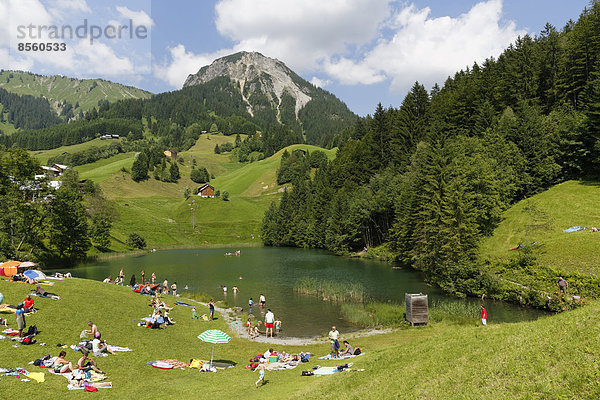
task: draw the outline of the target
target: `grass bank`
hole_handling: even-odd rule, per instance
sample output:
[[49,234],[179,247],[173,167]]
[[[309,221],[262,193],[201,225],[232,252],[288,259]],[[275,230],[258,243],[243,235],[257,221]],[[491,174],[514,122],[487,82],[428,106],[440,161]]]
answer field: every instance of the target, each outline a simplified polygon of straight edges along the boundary
[[[352,343],[365,349],[366,354],[353,360],[361,372],[346,372],[318,378],[301,376],[300,372],[317,364],[323,366],[336,365],[335,361],[314,360],[294,370],[267,373],[268,384],[257,390],[253,385],[258,375],[243,368],[250,356],[265,351],[266,345],[234,337],[230,343],[216,346],[215,359],[237,362],[236,367],[213,374],[204,374],[194,370],[158,370],[146,365],[146,361],[164,358],[189,359],[210,357],[211,345],[199,341],[196,336],[207,328],[229,330],[221,315],[213,322],[191,320],[191,309],[176,307],[172,314],[178,324],[162,331],[136,327],[137,320],[149,312],[146,298],[132,293],[129,289],[87,280],[73,279],[56,283],[52,290],[63,298],[59,301],[35,298],[39,311],[28,318],[28,324],[36,324],[42,332],[37,338],[47,346],[32,345],[14,348],[9,340],[0,340],[0,368],[20,366],[35,370],[26,363],[46,353],[58,353],[57,343],[75,344],[88,319],[94,320],[109,343],[130,347],[135,351],[98,359],[100,367],[106,371],[114,385],[113,389],[101,389],[95,396],[99,398],[138,398],[143,391],[167,390],[170,398],[195,398],[199,392],[208,397],[226,398],[258,396],[266,398],[317,398],[321,399],[408,398],[540,398],[591,399],[600,397],[598,365],[600,343],[596,316],[600,309],[600,304],[594,303],[587,307],[530,322],[495,325],[491,314],[489,327],[483,328],[474,323],[459,325],[433,321],[429,327],[397,330],[390,333],[352,339]],[[3,398],[63,397],[67,392],[65,378],[46,374],[45,383],[23,382],[13,377],[0,378]],[[30,290],[28,286],[0,281],[0,292],[4,293],[5,303],[17,303]],[[276,350],[291,352],[308,351],[320,355],[328,352],[328,343],[301,346],[277,346]],[[81,392],[71,392],[69,396],[79,397],[88,395]],[[74,360],[78,354],[69,350],[67,358]],[[14,314],[6,315],[14,328]],[[175,299],[167,296],[167,303]]]

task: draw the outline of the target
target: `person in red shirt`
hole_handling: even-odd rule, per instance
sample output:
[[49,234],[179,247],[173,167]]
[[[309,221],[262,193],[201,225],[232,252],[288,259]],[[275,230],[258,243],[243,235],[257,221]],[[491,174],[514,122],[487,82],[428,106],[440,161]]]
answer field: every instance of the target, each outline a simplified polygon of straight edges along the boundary
[[481,306],[481,317],[482,325],[485,326],[486,326],[487,322],[487,312],[486,308],[482,305]]
[[34,304],[34,300],[32,299],[30,295],[26,295],[28,296],[24,299],[23,305],[24,303],[24,312],[30,312],[33,308]]

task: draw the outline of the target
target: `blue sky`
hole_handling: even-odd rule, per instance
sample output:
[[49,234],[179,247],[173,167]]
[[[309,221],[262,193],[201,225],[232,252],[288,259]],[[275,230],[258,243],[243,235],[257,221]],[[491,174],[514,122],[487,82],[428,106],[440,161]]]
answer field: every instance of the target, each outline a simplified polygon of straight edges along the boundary
[[[429,88],[436,82],[443,83],[447,76],[472,63],[498,54],[519,35],[539,33],[548,21],[559,29],[570,19],[577,19],[589,0],[462,0],[458,1],[426,0],[401,1],[385,0],[119,0],[0,0],[0,68],[28,70],[39,74],[59,74],[82,78],[98,77],[139,87],[156,93],[180,88],[187,75],[195,72],[216,58],[241,50],[258,51],[267,56],[280,59],[304,78],[340,97],[356,113],[364,115],[373,111],[377,103],[398,106],[409,88],[417,80]],[[18,26],[79,26],[85,21],[104,31],[90,43],[90,30],[87,37],[52,37],[47,29],[41,37],[45,43],[66,43],[66,51],[23,52],[18,50],[19,43],[41,41],[36,38],[16,36]],[[127,33],[129,28],[147,29],[148,35],[114,38],[118,28]]]

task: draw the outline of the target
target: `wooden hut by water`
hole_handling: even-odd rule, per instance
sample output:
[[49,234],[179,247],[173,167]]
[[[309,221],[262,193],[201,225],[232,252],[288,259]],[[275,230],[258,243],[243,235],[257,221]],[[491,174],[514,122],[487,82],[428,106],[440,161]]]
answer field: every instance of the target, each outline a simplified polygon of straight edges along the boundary
[[413,326],[416,324],[428,324],[428,295],[420,293],[418,294],[411,294],[405,293],[406,314],[406,318],[409,323]]

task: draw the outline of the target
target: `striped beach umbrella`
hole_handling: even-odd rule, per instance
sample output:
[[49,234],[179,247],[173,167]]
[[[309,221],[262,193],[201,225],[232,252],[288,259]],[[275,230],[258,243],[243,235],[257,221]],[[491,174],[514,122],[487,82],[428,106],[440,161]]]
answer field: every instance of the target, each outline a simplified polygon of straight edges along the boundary
[[212,349],[210,365],[212,367],[214,352],[214,345],[220,343],[228,343],[232,338],[224,332],[215,329],[211,329],[204,332],[198,336],[199,339],[205,342],[213,344]]

